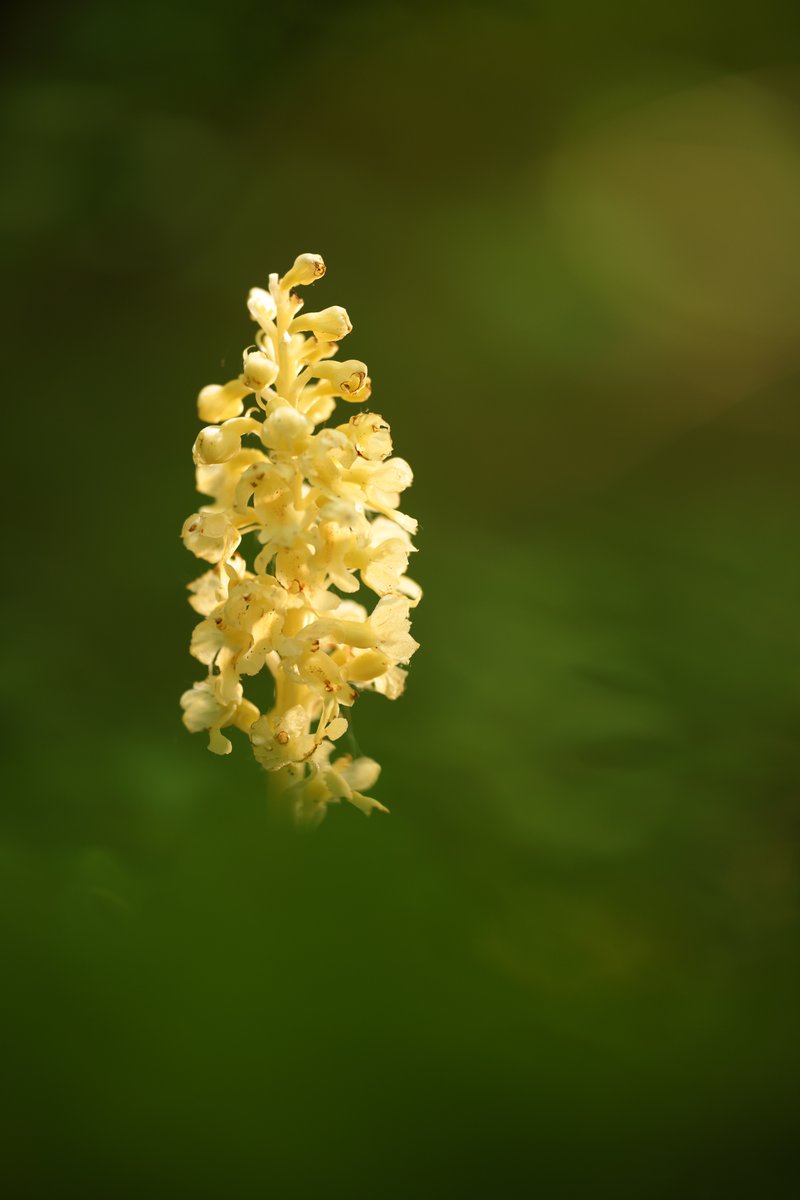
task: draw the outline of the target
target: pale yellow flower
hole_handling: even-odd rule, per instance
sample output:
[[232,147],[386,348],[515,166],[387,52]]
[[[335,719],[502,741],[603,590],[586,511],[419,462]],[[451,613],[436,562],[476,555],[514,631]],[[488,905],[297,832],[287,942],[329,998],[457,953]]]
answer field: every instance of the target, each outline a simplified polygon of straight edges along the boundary
[[328,805],[345,800],[369,816],[372,811],[389,812],[379,801],[363,793],[365,789],[371,789],[379,777],[381,769],[378,763],[367,757],[352,758],[349,754],[341,755],[331,764],[330,759],[335,749],[331,741],[325,740],[315,750],[310,759],[307,776],[289,785],[284,794],[298,823],[313,828],[323,819]]
[[236,725],[246,733],[259,715],[256,707],[243,698],[240,688],[235,699],[224,699],[221,695],[220,678],[210,677],[197,683],[181,696],[180,704],[183,709],[183,720],[189,732],[209,731],[209,748],[212,752],[223,755],[231,752],[232,744],[220,732],[221,727]]
[[248,390],[238,378],[223,385],[212,384],[203,388],[198,397],[198,414],[201,420],[208,422],[221,421],[238,416],[242,413],[244,397],[248,394]]
[[193,514],[187,518],[182,530],[182,536],[186,545],[196,556],[213,563],[229,559],[241,541],[241,537],[235,525],[231,520],[227,512],[207,509]]
[[[290,809],[301,823],[317,825],[329,805],[344,799],[366,813],[388,810],[368,795],[381,769],[372,759],[334,752],[334,742],[346,735],[353,703],[362,689],[394,699],[404,691],[407,663],[419,646],[410,634],[410,613],[422,592],[406,573],[417,522],[399,510],[400,496],[412,482],[411,468],[393,453],[390,427],[378,413],[362,410],[337,427],[317,428],[332,416],[338,398],[356,405],[369,399],[372,387],[366,364],[357,359],[338,360],[338,342],[353,330],[347,311],[336,305],[305,314],[295,289],[323,277],[326,268],[319,255],[301,254],[284,277],[270,276],[268,288],[251,288],[246,306],[257,327],[254,345],[245,349],[240,377],[201,389],[197,412],[204,424],[192,447],[198,490],[212,500],[186,520],[181,534],[188,549],[213,566],[190,586],[190,603],[201,618],[191,637],[191,653],[209,672],[181,697],[184,724],[193,732],[206,730],[212,752],[227,755],[233,746],[222,730],[233,726],[248,735],[256,760],[271,774]],[[274,702],[264,714],[244,695],[244,682],[265,669],[274,679]],[[372,610],[349,598],[364,587],[379,597]]]

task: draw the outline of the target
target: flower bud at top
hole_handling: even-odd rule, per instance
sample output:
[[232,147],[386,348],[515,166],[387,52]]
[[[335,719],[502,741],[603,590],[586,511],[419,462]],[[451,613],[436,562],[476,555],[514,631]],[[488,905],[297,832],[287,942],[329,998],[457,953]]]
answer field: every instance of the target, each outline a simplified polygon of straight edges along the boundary
[[214,384],[208,385],[201,390],[198,396],[197,405],[199,418],[206,422],[217,422],[238,416],[243,410],[243,398],[247,395],[249,390],[238,378],[223,385]]
[[247,305],[251,317],[260,324],[263,329],[269,331],[271,323],[275,319],[277,311],[275,301],[268,291],[258,287],[250,288]]
[[281,280],[281,287],[287,291],[293,287],[307,285],[322,277],[325,273],[326,268],[323,259],[317,254],[306,253],[298,256],[292,267]]
[[278,365],[262,351],[251,351],[244,354],[242,381],[250,391],[260,392],[275,382],[278,374]]
[[293,320],[290,327],[290,332],[298,332],[309,331],[322,341],[338,341],[352,331],[352,325],[345,309],[340,306],[332,306],[317,313],[310,313],[298,317]]

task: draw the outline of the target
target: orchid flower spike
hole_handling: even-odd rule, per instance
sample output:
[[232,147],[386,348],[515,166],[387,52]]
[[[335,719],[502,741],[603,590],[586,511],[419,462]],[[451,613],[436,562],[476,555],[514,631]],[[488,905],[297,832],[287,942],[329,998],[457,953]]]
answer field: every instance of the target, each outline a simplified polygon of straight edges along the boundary
[[[419,647],[410,633],[410,614],[422,595],[419,587],[406,573],[417,522],[399,509],[401,495],[414,478],[407,462],[393,455],[391,430],[381,415],[363,408],[340,425],[326,425],[339,400],[362,405],[372,393],[367,367],[360,359],[337,360],[338,342],[353,330],[347,311],[337,305],[303,315],[296,288],[309,286],[326,273],[321,256],[301,253],[285,276],[270,275],[268,288],[251,288],[246,306],[257,327],[255,342],[244,351],[242,373],[226,383],[204,386],[197,399],[198,414],[204,425],[193,445],[197,490],[210,499],[185,521],[181,535],[187,548],[211,567],[189,586],[191,606],[201,618],[192,635],[190,651],[208,673],[181,696],[184,725],[192,732],[206,731],[212,753],[229,754],[233,744],[222,730],[239,729],[299,823],[316,827],[331,804],[347,801],[366,814],[387,809],[369,794],[381,772],[377,761],[342,752],[337,745],[349,729],[353,704],[365,690],[395,699],[403,692],[410,658]],[[274,682],[273,704],[263,713],[244,693],[250,680],[266,669]],[[378,598],[369,609],[362,599],[371,592]]]

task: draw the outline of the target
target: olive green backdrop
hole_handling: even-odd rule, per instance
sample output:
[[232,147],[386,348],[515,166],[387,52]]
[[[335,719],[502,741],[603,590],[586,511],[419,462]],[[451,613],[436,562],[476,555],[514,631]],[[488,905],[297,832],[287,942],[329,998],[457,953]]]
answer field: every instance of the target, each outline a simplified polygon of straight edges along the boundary
[[[790,1196],[797,1109],[799,662],[800,46],[796,5],[562,1],[538,3],[84,3],[20,7],[6,31],[2,90],[6,563],[1,871],[4,1185],[8,1194],[278,1198]],[[201,670],[187,653],[193,619],[184,590],[197,568],[177,535],[195,500],[191,454],[198,387],[230,376],[250,335],[245,293],[304,250],[323,253],[329,273],[312,291],[314,306],[345,304],[356,326],[346,349],[371,365],[374,401],[418,476],[406,506],[422,523],[414,569],[427,593],[414,621],[420,648],[401,702],[364,697],[355,716],[358,743],[385,766],[377,792],[390,818],[334,809],[315,835],[299,835],[267,811],[264,780],[243,739],[221,760],[182,728],[177,698]]]

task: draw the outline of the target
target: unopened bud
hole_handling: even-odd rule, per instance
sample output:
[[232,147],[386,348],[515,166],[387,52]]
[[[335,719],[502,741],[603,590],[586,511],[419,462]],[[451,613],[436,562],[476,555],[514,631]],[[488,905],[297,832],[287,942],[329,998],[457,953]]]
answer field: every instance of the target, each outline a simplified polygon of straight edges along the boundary
[[229,430],[218,426],[209,426],[201,431],[194,444],[192,453],[194,464],[216,464],[221,463],[232,457],[240,445],[240,439]]
[[233,457],[241,448],[241,439],[243,434],[260,430],[261,424],[249,418],[231,419],[220,426],[212,425],[202,430],[195,441],[193,449],[193,461],[199,465],[211,465],[223,463]]
[[197,404],[199,418],[206,422],[214,422],[223,421],[240,415],[243,410],[243,398],[247,395],[249,390],[238,378],[230,381],[224,385],[212,384],[203,388],[198,395]]
[[266,419],[261,427],[261,435],[264,445],[273,450],[294,455],[301,453],[306,448],[313,425],[309,420],[294,408],[287,406],[274,410]]
[[269,331],[270,327],[276,316],[276,304],[270,293],[264,289],[258,287],[250,288],[247,305],[251,316],[265,331]]
[[293,265],[281,281],[281,285],[286,291],[296,286],[308,285],[324,275],[326,270],[324,262],[320,255],[307,253],[298,256]]
[[332,306],[317,313],[309,313],[294,319],[290,327],[290,332],[300,332],[309,331],[322,341],[338,341],[352,331],[352,325],[345,309],[340,306]]
[[249,390],[260,392],[271,385],[276,380],[278,373],[278,365],[262,351],[251,351],[244,354],[242,381]]

